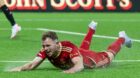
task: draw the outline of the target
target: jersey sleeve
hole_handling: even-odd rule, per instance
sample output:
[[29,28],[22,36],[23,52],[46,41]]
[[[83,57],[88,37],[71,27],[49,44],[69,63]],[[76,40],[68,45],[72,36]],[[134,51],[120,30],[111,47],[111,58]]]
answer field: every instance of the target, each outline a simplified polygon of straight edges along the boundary
[[47,56],[45,51],[40,51],[37,55],[37,56],[43,58],[41,59],[46,59]]

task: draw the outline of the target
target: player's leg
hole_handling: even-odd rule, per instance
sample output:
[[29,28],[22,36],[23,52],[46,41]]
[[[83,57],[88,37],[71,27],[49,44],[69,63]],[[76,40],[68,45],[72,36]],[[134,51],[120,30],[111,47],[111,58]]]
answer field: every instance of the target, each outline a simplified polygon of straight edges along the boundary
[[119,32],[119,38],[113,43],[108,47],[108,51],[113,53],[115,55],[119,52],[122,46],[123,45],[124,45],[129,48],[131,48],[132,44],[132,42],[130,38],[128,37],[124,31],[120,31],[122,32]]
[[4,13],[6,17],[9,21],[11,25],[12,26],[16,24],[15,20],[14,19],[12,14],[6,5],[3,5],[1,8],[2,12]]
[[89,28],[87,33],[85,37],[84,38],[84,39],[81,44],[80,48],[85,49],[87,50],[87,48],[88,50],[92,39],[92,37],[95,32],[97,24],[97,23],[93,21],[89,24]]
[[107,52],[105,52],[97,53],[97,54],[99,58],[98,57],[99,61],[97,64],[97,67],[104,66],[108,65],[108,63],[109,65],[111,61],[112,63],[112,61],[115,56],[120,50],[122,46],[123,45],[124,45],[129,48],[131,48],[132,44],[131,40],[126,34],[124,31],[120,31],[122,32],[119,32],[119,38],[113,43],[109,46]]
[[12,27],[11,39],[12,38],[13,38],[17,35],[17,31],[18,33],[21,29],[21,27],[17,25],[11,12],[7,6],[5,5],[3,0],[1,0],[1,1],[0,5],[1,4],[0,8],[1,8],[3,13],[4,13],[6,17],[9,21]]
[[107,54],[110,60],[109,63],[112,62],[113,59],[120,50],[123,45],[124,45],[129,48],[131,48],[132,44],[132,42],[130,38],[128,37],[124,31],[120,31],[122,32],[119,32],[119,38],[113,43],[108,47],[107,52],[104,53],[108,53]]

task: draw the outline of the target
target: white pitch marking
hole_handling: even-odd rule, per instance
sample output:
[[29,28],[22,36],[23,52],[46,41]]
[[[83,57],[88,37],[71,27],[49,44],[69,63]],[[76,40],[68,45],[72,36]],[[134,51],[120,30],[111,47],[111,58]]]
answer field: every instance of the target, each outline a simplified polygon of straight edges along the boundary
[[[75,32],[66,31],[56,30],[42,28],[37,28],[37,30],[44,31],[53,31],[59,33],[67,34],[74,35],[78,35],[85,36],[87,34]],[[117,39],[118,37],[105,36],[98,35],[94,35],[94,37],[102,38],[109,39]],[[139,42],[140,44],[140,40],[136,39],[132,39],[132,41],[137,42]]]
[[[85,36],[87,34],[83,33],[73,32],[68,31],[56,30],[49,29],[41,28],[25,28],[21,30],[34,30],[47,31],[54,31],[54,32],[66,34],[75,35]],[[105,36],[101,35],[94,35],[94,37],[108,39],[117,39],[118,37]],[[136,39],[132,39],[133,42],[137,42],[140,43],[140,40]],[[0,28],[0,30],[12,30],[9,28]]]

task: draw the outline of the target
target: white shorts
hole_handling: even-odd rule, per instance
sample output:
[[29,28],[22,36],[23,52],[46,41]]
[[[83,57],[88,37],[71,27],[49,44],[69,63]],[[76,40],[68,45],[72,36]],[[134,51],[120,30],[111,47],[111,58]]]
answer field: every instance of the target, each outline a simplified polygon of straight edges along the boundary
[[0,6],[1,8],[4,4],[5,6],[5,4],[4,0],[0,0]]

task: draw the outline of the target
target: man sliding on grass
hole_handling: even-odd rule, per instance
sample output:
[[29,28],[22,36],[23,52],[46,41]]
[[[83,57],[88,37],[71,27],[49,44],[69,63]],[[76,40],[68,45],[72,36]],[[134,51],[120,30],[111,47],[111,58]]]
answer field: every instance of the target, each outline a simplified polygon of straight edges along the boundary
[[124,31],[119,32],[119,36],[117,40],[108,47],[106,51],[102,52],[97,52],[89,50],[90,45],[92,38],[92,37],[95,32],[97,24],[96,22],[92,21],[89,25],[89,29],[87,34],[86,35],[79,48],[74,44],[69,41],[58,41],[58,38],[56,33],[50,31],[43,34],[42,39],[42,49],[37,55],[35,59],[31,62],[19,67],[17,67],[11,70],[12,71],[23,71],[32,70],[36,68],[47,58],[54,66],[59,68],[63,70],[64,73],[75,73],[81,71],[85,68],[91,68],[91,69],[100,67],[104,67],[108,65],[112,62],[113,59],[120,50],[122,46],[123,45],[124,45],[129,48],[130,48],[132,44],[131,43],[131,39],[128,37],[127,36]]

